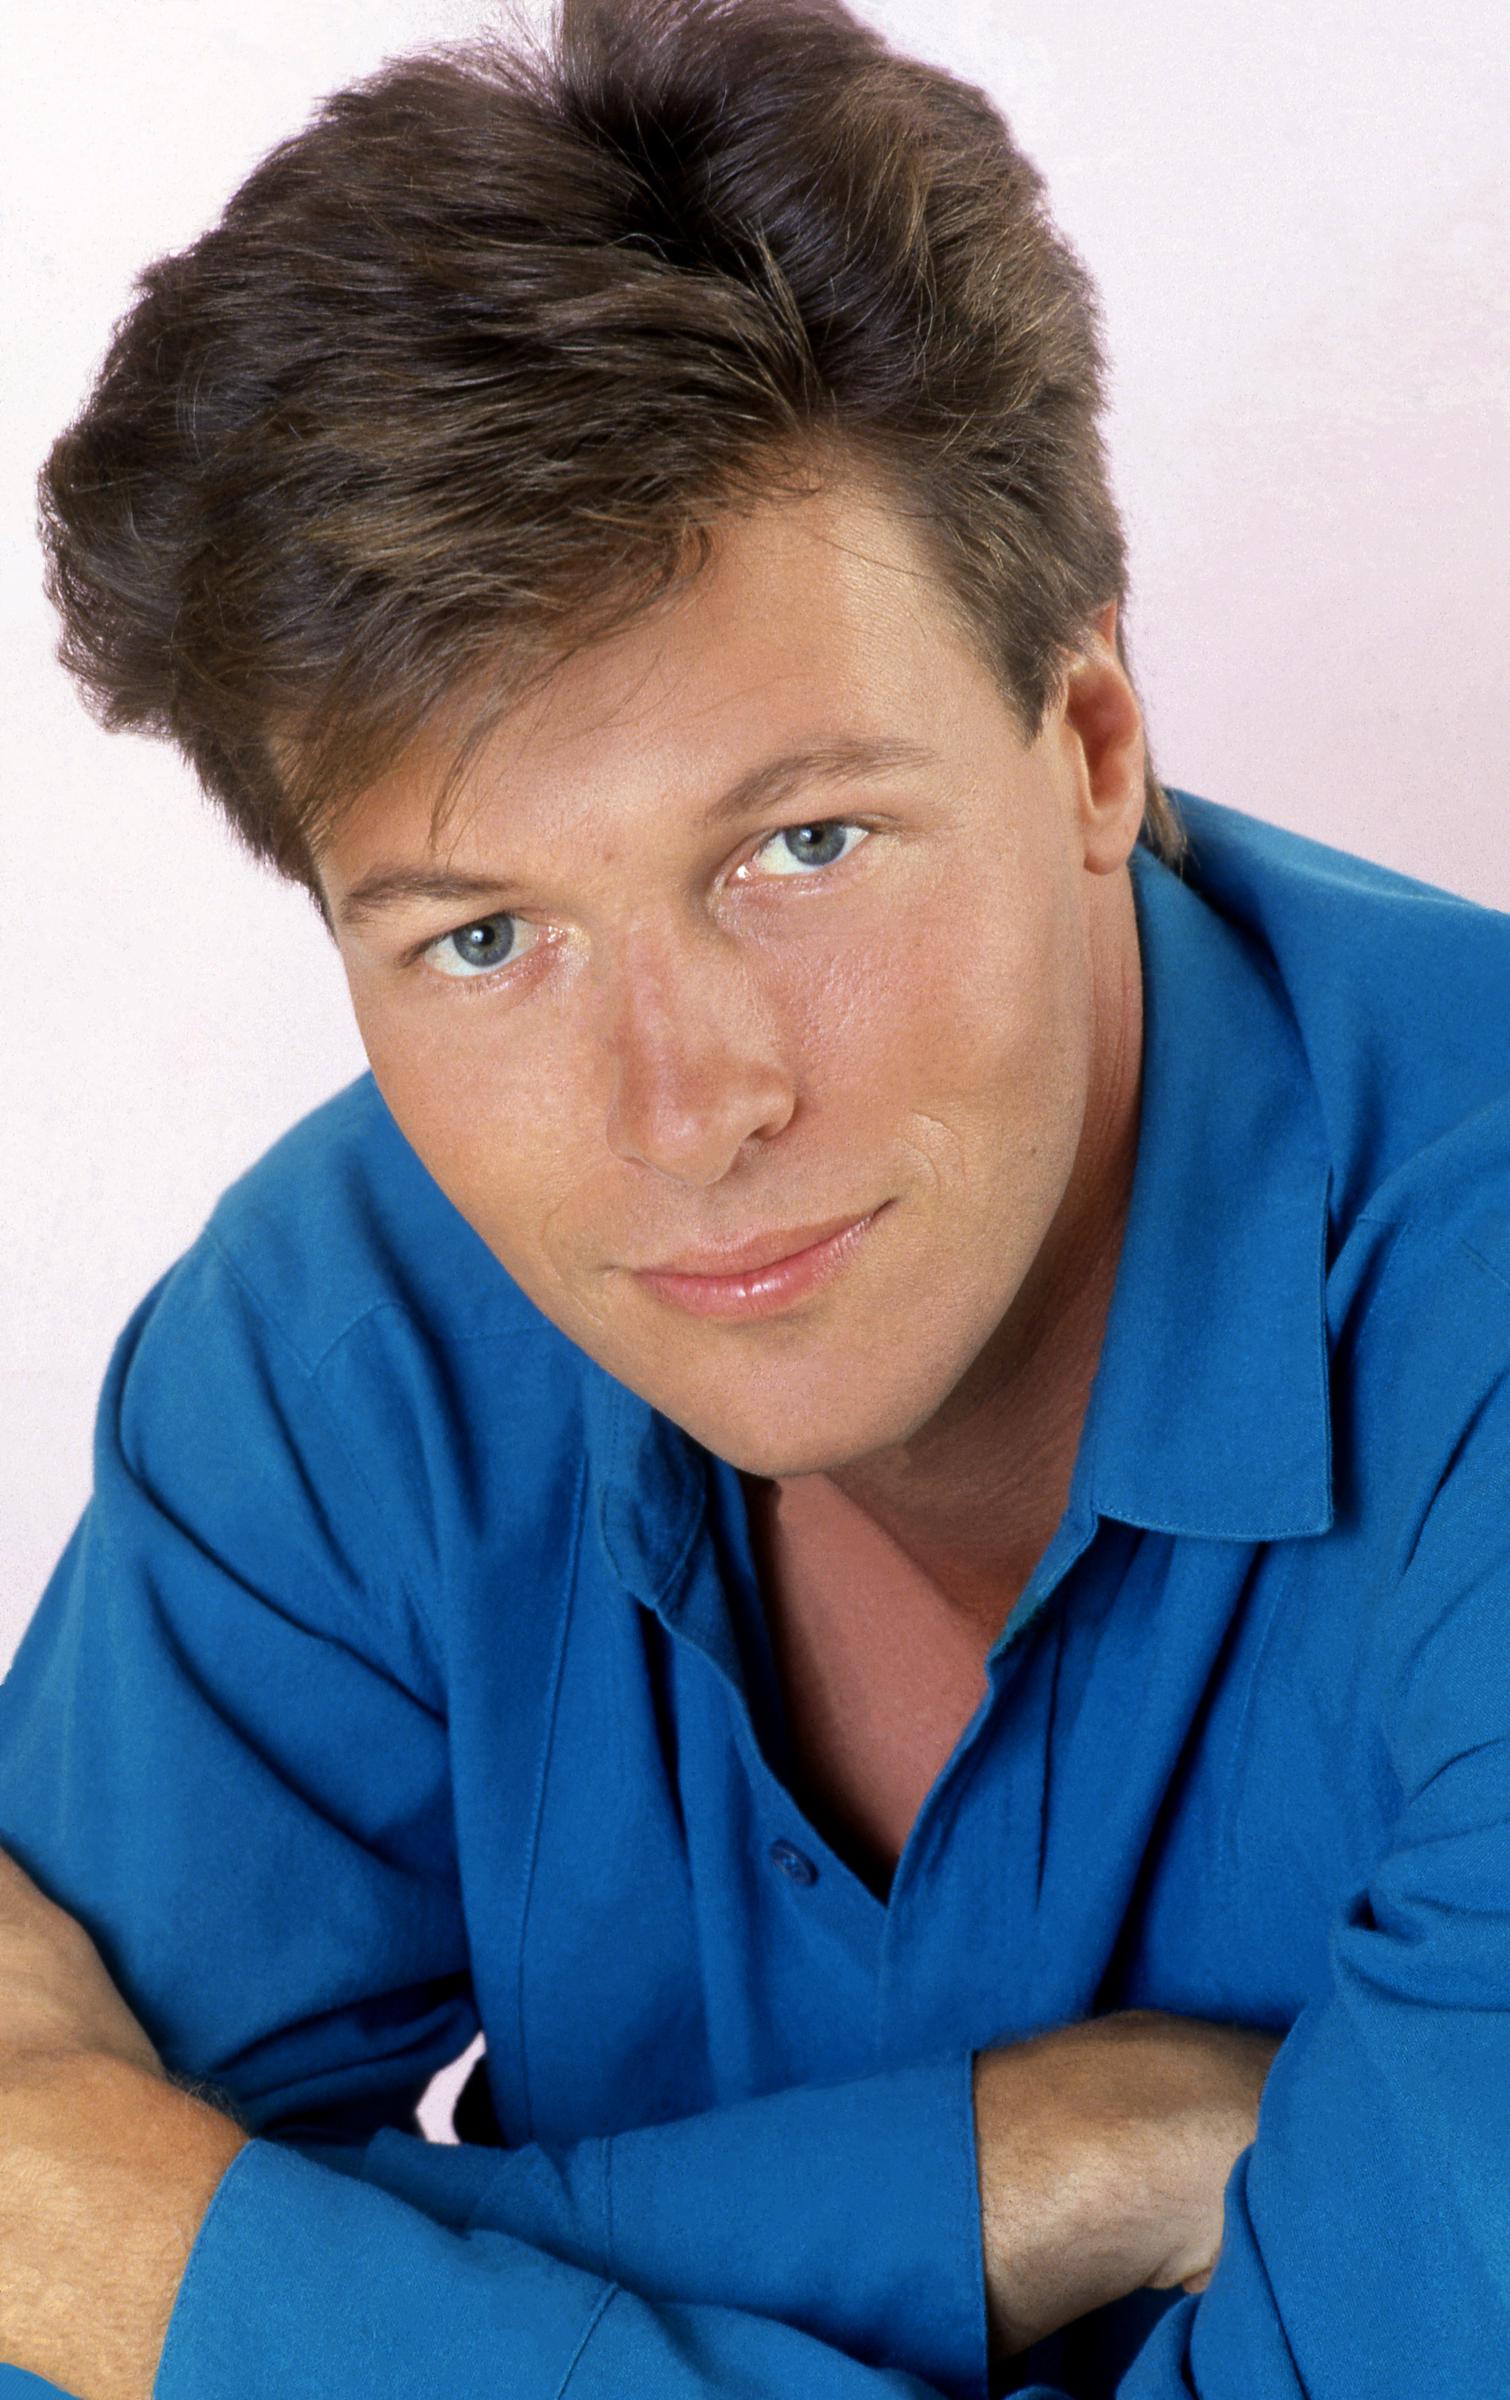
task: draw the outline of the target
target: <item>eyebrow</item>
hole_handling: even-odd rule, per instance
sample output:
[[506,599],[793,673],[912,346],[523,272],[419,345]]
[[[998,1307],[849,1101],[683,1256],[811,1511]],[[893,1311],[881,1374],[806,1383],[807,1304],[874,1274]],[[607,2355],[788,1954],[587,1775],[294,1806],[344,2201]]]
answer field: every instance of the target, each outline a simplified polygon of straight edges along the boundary
[[[796,788],[818,782],[840,784],[876,773],[939,763],[935,751],[900,737],[840,738],[778,755],[749,770],[709,804],[700,821],[703,827],[715,827],[780,800]],[[360,879],[336,906],[337,920],[346,928],[365,922],[379,913],[411,901],[460,902],[512,889],[508,877],[392,864],[375,867]]]

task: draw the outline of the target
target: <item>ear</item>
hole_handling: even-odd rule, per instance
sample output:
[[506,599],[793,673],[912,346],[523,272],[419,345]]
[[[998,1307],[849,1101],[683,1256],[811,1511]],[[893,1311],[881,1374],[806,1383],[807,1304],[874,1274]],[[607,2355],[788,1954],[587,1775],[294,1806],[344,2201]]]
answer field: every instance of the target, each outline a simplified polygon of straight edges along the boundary
[[1061,727],[1079,820],[1079,835],[1087,871],[1106,875],[1124,864],[1134,845],[1144,816],[1146,747],[1140,706],[1118,652],[1116,634],[1118,603],[1113,599],[1099,612],[1067,672]]

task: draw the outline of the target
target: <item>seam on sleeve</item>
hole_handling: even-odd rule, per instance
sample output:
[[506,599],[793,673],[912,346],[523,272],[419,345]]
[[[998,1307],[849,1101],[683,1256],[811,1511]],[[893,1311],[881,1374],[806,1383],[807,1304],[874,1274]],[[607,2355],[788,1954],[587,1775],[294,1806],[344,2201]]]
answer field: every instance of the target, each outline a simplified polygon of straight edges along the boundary
[[1409,1551],[1395,1586],[1396,1595],[1411,1573],[1416,1557],[1436,1509],[1449,1489],[1464,1453],[1472,1443],[1485,1416],[1502,1400],[1510,1379],[1510,1375],[1502,1375],[1479,1396],[1457,1433],[1451,1449],[1414,1533]]
[[561,2400],[573,2378],[591,2339],[612,2300],[623,2287],[613,2282],[599,2298],[589,2318],[554,2396],[554,2400]]
[[606,2274],[616,2279],[616,2267],[614,2237],[612,2176],[613,2170],[613,2144],[610,2136],[600,2137],[602,2243]]
[[323,1350],[312,1366],[215,1232],[207,1228],[205,1238],[263,1323],[275,1334],[295,1361],[333,1442],[345,1460],[354,1482],[386,1534],[387,1562],[374,1561],[374,1573],[396,1591],[419,1630],[429,1661],[436,1706],[444,1713],[445,1682],[441,1666],[442,1651],[433,1622],[402,1565],[403,1552],[385,1504],[363,1470],[346,1439],[341,1424],[318,1382],[318,1371],[343,1340],[370,1316],[385,1308],[398,1308],[408,1320],[409,1312],[399,1302],[376,1301],[361,1311]]
[[279,1338],[306,1377],[313,1378],[328,1355],[367,1317],[385,1308],[403,1308],[402,1303],[386,1297],[366,1303],[325,1345],[315,1359],[308,1358],[283,1322],[274,1312],[264,1296],[217,1231],[212,1220],[204,1229],[201,1238],[215,1254],[255,1308],[260,1318]]
[[518,2088],[523,2100],[524,2138],[533,2138],[534,2116],[530,2074],[527,2013],[524,1997],[524,1980],[528,1947],[528,1929],[545,1796],[557,1726],[566,1654],[574,1609],[588,1488],[588,1461],[585,1447],[578,1461],[576,1485],[573,1496],[571,1541],[544,1713],[544,1726],[531,1796],[515,1929],[511,1939],[515,1958],[512,1985],[512,2036]]
[[1461,1244],[1463,1250],[1503,1288],[1510,1289],[1510,1279],[1503,1271],[1465,1239]]

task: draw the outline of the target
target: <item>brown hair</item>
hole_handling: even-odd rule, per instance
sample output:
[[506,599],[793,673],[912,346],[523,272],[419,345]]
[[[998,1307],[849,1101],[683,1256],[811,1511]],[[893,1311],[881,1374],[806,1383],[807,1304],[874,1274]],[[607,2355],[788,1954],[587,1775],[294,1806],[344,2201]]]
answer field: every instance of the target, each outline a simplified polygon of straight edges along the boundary
[[[1098,428],[1106,370],[1095,286],[1044,210],[1042,180],[983,91],[893,50],[837,0],[561,0],[546,40],[518,23],[399,58],[324,101],[306,128],[270,151],[199,240],[143,269],[84,408],[51,449],[39,481],[48,595],[63,622],[58,654],[99,722],[172,740],[247,850],[321,899],[313,859],[341,812],[419,738],[458,735],[447,791],[503,711],[568,652],[616,630],[704,565],[718,515],[857,467],[907,512],[958,618],[1032,741],[1097,610],[1129,588],[1125,546]],[[1187,837],[1150,763],[1140,841],[1176,865]]]

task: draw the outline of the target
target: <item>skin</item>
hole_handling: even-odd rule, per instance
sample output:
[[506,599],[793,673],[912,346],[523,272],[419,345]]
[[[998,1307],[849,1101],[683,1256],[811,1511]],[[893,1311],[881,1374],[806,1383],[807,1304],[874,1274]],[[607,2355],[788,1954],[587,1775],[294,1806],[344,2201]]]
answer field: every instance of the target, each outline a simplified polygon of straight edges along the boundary
[[[729,521],[697,582],[610,641],[571,659],[489,738],[437,850],[429,840],[440,762],[415,751],[370,789],[320,852],[319,869],[364,1046],[390,1111],[435,1179],[529,1297],[586,1353],[749,1478],[825,1475],[868,1512],[989,1640],[1061,1516],[1113,1284],[1135,1154],[1142,1029],[1140,964],[1127,860],[1143,813],[1141,713],[1114,649],[1115,604],[1098,617],[1037,740],[1029,745],[900,518],[864,483],[835,483]],[[695,1318],[656,1297],[627,1271],[711,1242],[863,1211],[891,1202],[842,1275],[783,1314],[744,1322]],[[763,758],[835,735],[893,735],[925,745],[938,763],[804,788],[731,828],[700,824],[710,799]],[[466,904],[420,900],[349,927],[341,901],[364,874],[389,863],[444,865],[497,880]],[[781,831],[838,822],[867,828],[802,848]],[[478,966],[450,939],[481,920],[490,945]]]

